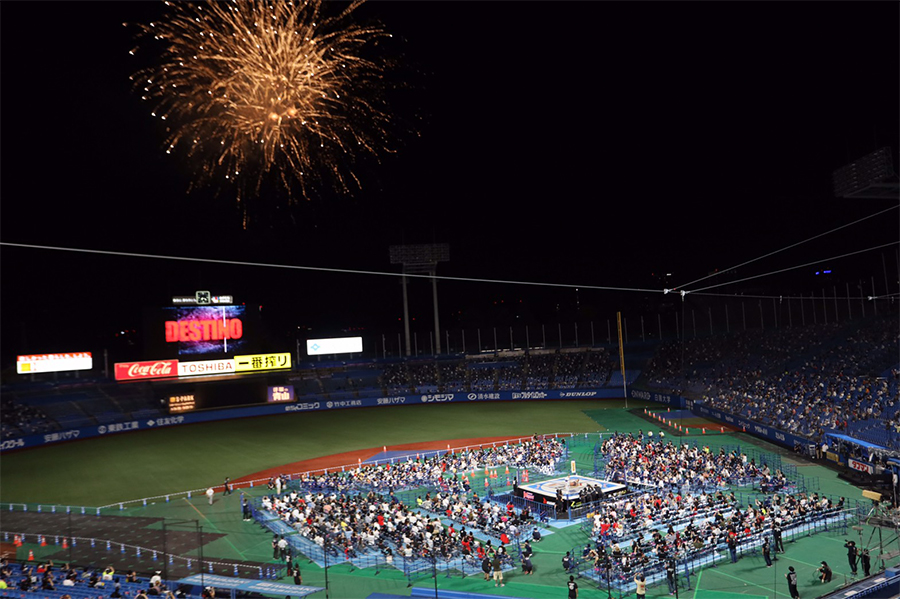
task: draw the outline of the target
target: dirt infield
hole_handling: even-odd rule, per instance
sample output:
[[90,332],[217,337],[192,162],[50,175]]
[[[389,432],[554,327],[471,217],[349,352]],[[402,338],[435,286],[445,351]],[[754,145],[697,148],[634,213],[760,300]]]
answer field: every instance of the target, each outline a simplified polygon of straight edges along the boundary
[[372,456],[385,450],[389,451],[415,451],[434,450],[444,448],[460,448],[471,446],[487,445],[498,442],[514,439],[507,436],[487,437],[432,441],[370,448],[325,456],[287,464],[262,471],[242,476],[234,480],[233,484],[271,478],[281,474],[292,474],[318,471],[352,465],[357,465],[360,460],[366,460]]

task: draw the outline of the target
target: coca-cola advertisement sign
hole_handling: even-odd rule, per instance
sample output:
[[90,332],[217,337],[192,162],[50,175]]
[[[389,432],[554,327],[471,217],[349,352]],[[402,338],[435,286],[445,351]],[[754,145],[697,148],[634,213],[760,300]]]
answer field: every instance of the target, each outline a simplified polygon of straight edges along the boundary
[[174,377],[178,376],[178,360],[160,360],[158,361],[147,361],[141,362],[119,363],[115,363],[115,380],[129,380]]

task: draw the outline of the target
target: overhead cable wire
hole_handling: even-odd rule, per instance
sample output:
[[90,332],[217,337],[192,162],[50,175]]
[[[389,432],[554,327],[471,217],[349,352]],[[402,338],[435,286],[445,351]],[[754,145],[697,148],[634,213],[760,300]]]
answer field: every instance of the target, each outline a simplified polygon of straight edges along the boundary
[[743,282],[780,273],[818,264],[828,261],[835,260],[883,248],[895,246],[900,244],[900,240],[897,241],[872,247],[862,250],[847,253],[818,260],[795,266],[777,270],[762,274],[708,286],[704,288],[700,288],[696,290],[687,290],[686,293],[699,293],[710,289]]
[[519,285],[631,292],[663,293],[662,289],[637,288],[539,282],[461,277],[406,273],[386,272],[297,265],[289,265],[274,263],[265,263],[219,259],[138,253],[28,244],[0,242],[1,246],[113,256],[192,262],[237,266],[260,267],[349,274],[415,278],[465,282]]
[[722,298],[780,300],[830,300],[836,298],[843,300],[885,300],[900,297],[900,293],[883,294],[875,296],[871,295],[844,296],[838,295],[820,296],[812,295],[807,296],[787,295],[767,295],[745,294],[731,294],[708,292],[702,292],[694,294],[687,294],[700,296]]
[[839,227],[777,250],[726,269],[715,272],[685,284],[671,289],[679,290],[708,279],[766,258],[835,232],[883,214],[899,207],[896,205],[875,213]]

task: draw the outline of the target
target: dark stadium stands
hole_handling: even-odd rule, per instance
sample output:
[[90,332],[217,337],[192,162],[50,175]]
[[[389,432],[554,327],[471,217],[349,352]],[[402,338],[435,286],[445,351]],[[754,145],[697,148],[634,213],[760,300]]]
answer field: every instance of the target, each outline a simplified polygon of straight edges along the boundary
[[898,378],[900,374],[896,315],[884,315],[852,323],[808,326],[777,330],[754,330],[718,337],[669,343],[661,347],[645,372],[647,386],[702,399],[711,406],[815,440],[821,440],[827,431],[845,432],[883,446],[897,446],[898,414]]

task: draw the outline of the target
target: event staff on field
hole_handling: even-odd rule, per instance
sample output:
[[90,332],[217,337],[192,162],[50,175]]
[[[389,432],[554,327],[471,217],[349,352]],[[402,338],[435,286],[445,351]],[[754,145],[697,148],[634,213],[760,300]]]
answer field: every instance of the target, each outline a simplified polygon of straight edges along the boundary
[[798,579],[797,575],[793,566],[789,566],[789,571],[785,576],[788,582],[789,592],[792,599],[799,599],[800,597],[797,585],[798,583]]
[[848,552],[847,551],[848,562],[851,569],[852,574],[856,575],[858,571],[858,551],[855,542],[851,540],[845,542],[845,546]]

